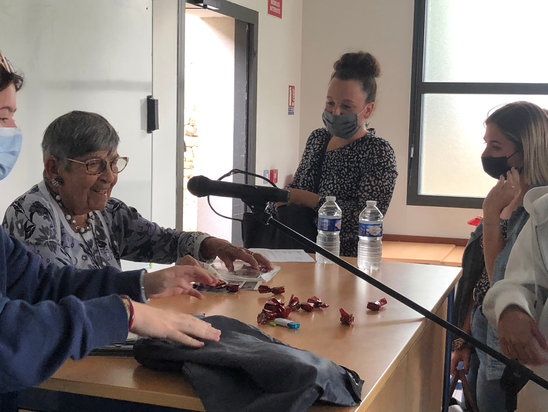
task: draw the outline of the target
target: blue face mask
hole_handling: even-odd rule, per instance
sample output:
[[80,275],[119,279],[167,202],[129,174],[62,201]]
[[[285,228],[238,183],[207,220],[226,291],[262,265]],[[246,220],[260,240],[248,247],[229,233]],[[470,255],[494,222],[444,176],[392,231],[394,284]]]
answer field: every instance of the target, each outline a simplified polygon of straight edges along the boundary
[[0,180],[4,179],[11,171],[20,153],[22,144],[22,130],[16,127],[11,128],[4,127],[0,127]]

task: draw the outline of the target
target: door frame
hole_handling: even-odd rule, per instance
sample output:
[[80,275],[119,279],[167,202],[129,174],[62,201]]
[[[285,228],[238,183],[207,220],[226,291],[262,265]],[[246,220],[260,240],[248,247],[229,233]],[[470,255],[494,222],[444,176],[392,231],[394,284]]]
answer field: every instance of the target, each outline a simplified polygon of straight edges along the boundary
[[[184,133],[184,87],[185,49],[185,7],[186,3],[198,5],[223,15],[233,18],[235,22],[235,66],[234,93],[233,168],[255,173],[256,147],[257,85],[258,16],[258,12],[230,2],[225,0],[178,0],[177,107],[176,184],[176,210],[184,213],[183,204],[184,154],[185,150]],[[241,242],[241,226],[239,221],[233,221],[232,230],[232,241],[237,243]],[[233,215],[243,214],[245,207],[242,201],[234,198],[232,203]],[[243,175],[235,175],[232,181],[240,183],[249,183],[255,180]],[[182,231],[183,223],[183,215],[179,212],[176,217],[176,228]]]

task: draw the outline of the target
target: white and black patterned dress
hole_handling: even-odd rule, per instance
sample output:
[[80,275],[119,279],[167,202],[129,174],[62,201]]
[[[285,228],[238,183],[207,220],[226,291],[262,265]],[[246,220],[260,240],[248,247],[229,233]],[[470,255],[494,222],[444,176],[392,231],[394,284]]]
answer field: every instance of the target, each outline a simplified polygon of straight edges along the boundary
[[83,234],[75,233],[65,218],[63,212],[42,181],[14,201],[8,208],[4,217],[3,226],[7,233],[23,242],[29,250],[41,256],[43,267],[52,264],[60,267],[68,265],[83,269],[113,266],[120,269],[120,259],[139,262],[172,264],[180,257],[190,253],[195,259],[204,260],[199,254],[200,243],[210,235],[200,232],[184,232],[164,228],[142,217],[137,210],[114,198],[110,198],[102,211],[93,211],[92,229]]
[[[385,216],[391,200],[397,176],[396,160],[393,148],[386,140],[376,136],[375,130],[371,128],[365,136],[345,146],[326,152],[321,169],[318,194],[322,197],[316,208],[316,212],[324,201],[326,196],[336,196],[336,200],[342,211],[341,245],[340,254],[344,256],[357,256],[357,251],[359,214],[366,204],[366,200],[376,200],[378,207]],[[309,137],[300,163],[294,176],[293,182],[288,186],[314,192],[314,185],[321,153],[331,137],[330,133],[324,128],[313,130]]]

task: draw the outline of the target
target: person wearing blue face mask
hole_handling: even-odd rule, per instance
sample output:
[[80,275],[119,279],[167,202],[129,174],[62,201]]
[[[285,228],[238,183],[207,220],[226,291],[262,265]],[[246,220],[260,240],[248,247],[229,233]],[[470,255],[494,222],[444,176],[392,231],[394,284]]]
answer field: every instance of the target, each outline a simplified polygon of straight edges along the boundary
[[[28,252],[22,243],[9,237],[0,227],[0,411],[15,407],[13,392],[38,384],[53,374],[68,358],[79,359],[87,355],[94,348],[125,340],[129,330],[139,335],[164,338],[194,347],[204,346],[203,340],[220,340],[220,332],[209,324],[191,315],[165,311],[145,304],[148,297],[162,297],[185,294],[201,298],[190,283],[194,281],[215,285],[217,280],[199,267],[178,265],[155,272],[137,271],[123,272],[111,267],[98,270],[78,270],[69,266],[58,268],[52,265],[43,267],[39,256]],[[16,110],[16,93],[23,85],[23,78],[15,72],[7,59],[0,55],[0,181],[11,170],[21,148],[21,133],[16,127],[13,117]]]
[[366,200],[376,200],[380,210],[385,216],[391,200],[397,176],[396,161],[394,151],[389,142],[377,136],[375,130],[367,127],[367,122],[374,110],[377,88],[376,77],[380,76],[380,67],[375,57],[369,53],[361,52],[344,53],[333,65],[334,69],[329,82],[324,110],[322,117],[325,127],[313,131],[309,137],[302,158],[291,182],[288,186],[290,193],[289,203],[303,205],[318,210],[325,201],[325,196],[335,196],[338,204],[342,210],[341,245],[340,254],[344,256],[357,256],[359,214],[366,204]]
[[[548,184],[548,117],[543,109],[532,103],[520,101],[504,105],[489,115],[485,122],[485,132],[484,139],[486,146],[481,158],[484,171],[498,181],[488,193],[483,203],[483,219],[472,234],[464,251],[462,264],[463,270],[455,300],[456,324],[477,339],[500,351],[500,345],[496,329],[489,325],[483,313],[483,300],[491,286],[505,277],[506,265],[515,240],[530,217],[522,204],[524,195],[531,187]],[[460,338],[453,343],[451,369],[454,374],[458,363],[462,361],[470,386],[475,390],[478,409],[483,412],[505,410],[505,395],[499,383],[504,368],[503,364],[480,351],[475,351]]]
[[11,171],[18,157],[22,143],[22,135],[21,130],[14,124],[13,115],[16,109],[13,103],[15,100],[15,94],[22,86],[23,82],[23,78],[14,71],[9,61],[0,55],[0,65],[5,75],[3,82],[8,86],[1,87],[5,90],[0,101],[0,180],[5,178]]

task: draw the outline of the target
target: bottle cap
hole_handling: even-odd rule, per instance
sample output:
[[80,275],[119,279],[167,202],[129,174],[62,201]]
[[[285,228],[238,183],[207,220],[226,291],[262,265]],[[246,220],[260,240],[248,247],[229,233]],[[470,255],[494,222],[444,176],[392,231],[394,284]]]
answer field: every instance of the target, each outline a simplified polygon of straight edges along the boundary
[[326,196],[326,201],[336,201],[336,197],[334,196]]
[[377,202],[378,201],[372,200],[367,200],[366,203],[367,206],[376,206]]

